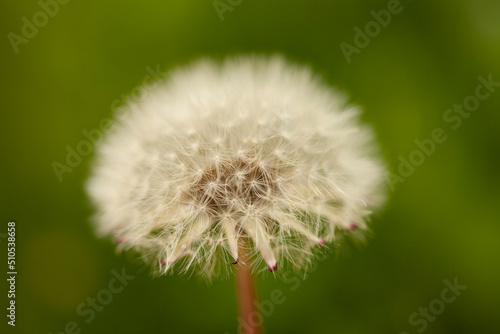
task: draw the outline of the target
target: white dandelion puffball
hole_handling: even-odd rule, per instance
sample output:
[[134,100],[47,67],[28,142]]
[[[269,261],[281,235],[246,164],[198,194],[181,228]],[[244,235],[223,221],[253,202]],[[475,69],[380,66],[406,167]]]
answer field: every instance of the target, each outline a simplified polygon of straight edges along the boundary
[[269,58],[252,56],[229,59],[220,64],[205,60],[175,71],[159,82],[143,88],[140,99],[132,100],[122,108],[120,116],[96,149],[96,161],[86,188],[97,210],[95,226],[99,235],[113,238],[121,249],[133,249],[159,273],[192,271],[210,277],[229,272],[242,255],[258,269],[275,270],[285,264],[300,268],[312,260],[315,250],[337,240],[337,235],[357,229],[364,232],[368,216],[383,203],[385,169],[378,157],[378,149],[371,130],[360,123],[358,108],[347,105],[343,96],[316,78],[309,69],[290,64],[278,56]]

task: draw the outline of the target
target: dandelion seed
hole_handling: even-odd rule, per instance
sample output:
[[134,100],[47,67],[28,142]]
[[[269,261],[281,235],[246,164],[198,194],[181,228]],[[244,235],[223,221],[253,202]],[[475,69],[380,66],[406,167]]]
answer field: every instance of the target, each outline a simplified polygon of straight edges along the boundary
[[284,261],[299,268],[308,263],[313,255],[311,249],[320,248],[334,241],[338,232],[349,233],[357,228],[356,234],[366,230],[369,214],[383,204],[383,185],[385,169],[377,155],[377,148],[371,130],[359,122],[359,110],[346,104],[342,94],[327,88],[306,69],[289,64],[279,57],[269,59],[253,57],[230,60],[220,65],[205,61],[176,72],[150,89],[145,100],[125,105],[122,116],[96,149],[96,161],[87,185],[88,192],[97,210],[95,226],[98,234],[115,239],[121,249],[133,249],[155,268],[157,273],[194,271],[211,279],[231,270],[229,264],[236,264],[244,253],[254,255],[255,264],[266,263],[262,268],[274,272],[285,266]]

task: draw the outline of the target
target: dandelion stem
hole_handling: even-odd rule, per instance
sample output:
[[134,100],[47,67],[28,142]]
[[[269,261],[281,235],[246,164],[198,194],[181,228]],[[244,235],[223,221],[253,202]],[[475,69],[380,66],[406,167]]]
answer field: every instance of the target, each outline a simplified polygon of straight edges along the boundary
[[255,285],[251,270],[248,264],[242,261],[238,264],[237,273],[237,289],[239,308],[241,331],[241,333],[248,334],[263,334],[261,317],[258,315],[258,311],[256,307],[256,303],[257,299],[255,289]]

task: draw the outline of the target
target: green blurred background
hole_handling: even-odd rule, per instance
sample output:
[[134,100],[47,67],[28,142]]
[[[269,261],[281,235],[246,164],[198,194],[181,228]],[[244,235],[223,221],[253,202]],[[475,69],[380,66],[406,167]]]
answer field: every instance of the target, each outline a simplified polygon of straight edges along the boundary
[[[145,269],[123,256],[115,256],[112,244],[95,238],[88,222],[92,212],[82,187],[92,158],[90,154],[59,182],[51,163],[65,163],[67,145],[73,149],[85,138],[83,130],[98,129],[102,119],[112,117],[113,107],[151,77],[150,72],[164,72],[202,56],[219,58],[237,53],[281,53],[292,60],[312,66],[330,84],[340,88],[365,109],[364,119],[376,129],[388,164],[396,175],[401,157],[407,159],[417,147],[414,141],[429,138],[434,128],[443,128],[448,138],[403,182],[395,184],[387,208],[373,219],[373,236],[362,249],[347,245],[346,256],[330,256],[294,290],[294,285],[267,275],[257,278],[261,300],[269,299],[273,290],[280,289],[287,299],[265,317],[266,333],[417,333],[425,326],[409,324],[409,316],[439,299],[448,279],[468,287],[433,320],[428,320],[424,333],[499,333],[500,291],[499,159],[500,151],[500,89],[492,94],[455,130],[442,119],[445,111],[474,93],[480,76],[500,81],[500,1],[492,0],[401,1],[402,10],[358,53],[353,53],[349,64],[339,45],[343,42],[354,45],[355,27],[364,28],[373,18],[369,11],[386,9],[389,1],[279,1],[235,0],[221,21],[212,1],[73,1],[59,5],[58,11],[15,51],[9,39],[9,32],[22,36],[23,16],[30,21],[42,9],[38,1],[2,1],[0,5],[1,51],[1,201],[0,233],[5,235],[8,220],[17,221],[17,328],[7,327],[4,312],[0,333],[64,333],[67,322],[75,321],[82,333],[236,333],[237,315],[233,278],[208,285],[194,278],[175,275],[152,280]],[[89,323],[76,313],[78,306],[107,287],[114,269],[136,277]],[[6,286],[2,278],[1,306],[7,308]],[[2,264],[6,259],[6,243],[3,237],[0,244]]]

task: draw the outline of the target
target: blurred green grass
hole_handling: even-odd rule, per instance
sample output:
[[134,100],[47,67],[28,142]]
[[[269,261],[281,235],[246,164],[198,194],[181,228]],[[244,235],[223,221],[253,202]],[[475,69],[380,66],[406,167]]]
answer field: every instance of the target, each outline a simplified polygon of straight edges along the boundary
[[[15,54],[7,36],[10,31],[21,35],[22,16],[30,18],[41,8],[36,1],[4,2],[0,5],[0,26],[4,36],[0,55],[2,120],[0,124],[2,159],[0,166],[2,197],[2,222],[16,220],[18,237],[18,333],[60,333],[68,321],[76,321],[85,333],[236,333],[237,317],[233,280],[219,281],[210,286],[187,277],[172,276],[152,280],[145,269],[115,254],[111,244],[94,238],[88,219],[92,212],[82,188],[92,156],[88,156],[59,182],[51,166],[54,161],[64,162],[67,145],[73,148],[84,138],[82,130],[96,129],[103,118],[113,117],[112,104],[145,80],[150,67],[165,71],[203,56],[218,58],[238,53],[281,53],[290,59],[310,65],[329,83],[346,91],[354,102],[366,109],[363,118],[374,127],[391,170],[397,171],[400,156],[407,157],[416,147],[413,140],[427,138],[435,127],[445,128],[448,139],[404,182],[397,185],[384,212],[373,218],[374,236],[362,251],[351,248],[348,256],[330,257],[295,290],[287,283],[268,276],[258,280],[260,297],[266,300],[274,289],[282,290],[286,298],[264,322],[268,333],[416,333],[420,326],[411,326],[408,317],[440,296],[446,278],[452,282],[455,277],[469,288],[430,323],[424,333],[497,333],[500,304],[499,221],[500,91],[495,92],[454,131],[442,120],[443,112],[474,92],[479,74],[500,80],[500,3],[495,0],[400,1],[404,9],[348,64],[339,46],[340,42],[353,43],[355,25],[363,28],[372,18],[369,11],[387,8],[388,1],[243,1],[220,20],[211,1],[192,0],[174,2],[99,1],[70,1]],[[88,324],[76,312],[78,306],[107,286],[113,269],[122,270],[137,277]],[[5,243],[1,243],[3,258]]]

